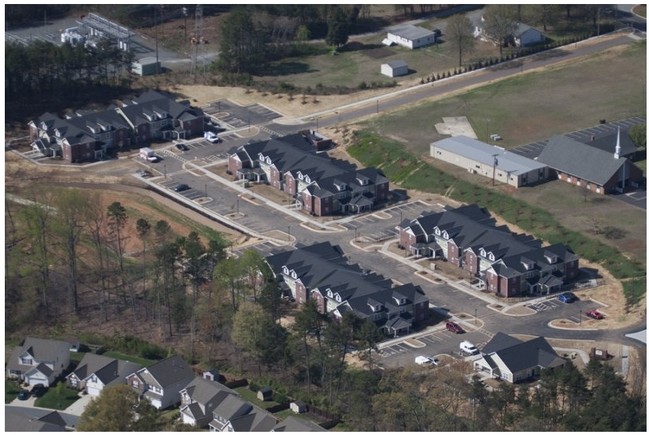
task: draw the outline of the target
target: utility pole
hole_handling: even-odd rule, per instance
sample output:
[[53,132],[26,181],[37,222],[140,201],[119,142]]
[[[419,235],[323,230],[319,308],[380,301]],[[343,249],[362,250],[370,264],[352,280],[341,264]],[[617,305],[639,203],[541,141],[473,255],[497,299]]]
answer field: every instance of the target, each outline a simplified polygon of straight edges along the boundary
[[495,175],[496,167],[498,163],[497,158],[498,154],[494,154],[492,155],[494,159],[493,166],[492,185],[493,186],[495,186]]
[[193,47],[192,56],[192,60],[191,71],[194,75],[196,72],[198,53],[198,48],[201,43],[202,45],[202,32],[203,20],[202,9],[201,5],[197,5],[195,12],[195,29],[194,34],[192,40]]

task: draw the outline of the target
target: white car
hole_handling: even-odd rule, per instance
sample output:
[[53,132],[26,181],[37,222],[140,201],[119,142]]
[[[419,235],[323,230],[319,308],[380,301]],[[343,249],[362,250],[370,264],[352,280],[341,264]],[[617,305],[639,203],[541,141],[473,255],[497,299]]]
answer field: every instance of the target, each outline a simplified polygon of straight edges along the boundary
[[214,133],[209,131],[206,131],[204,134],[204,138],[210,142],[212,143],[216,143],[220,142],[220,138]]
[[461,351],[462,351],[469,354],[470,355],[474,355],[479,353],[479,351],[471,342],[467,341],[462,341],[459,346]]
[[436,358],[429,357],[423,356],[417,356],[415,359],[416,364],[423,366],[426,365],[433,365],[437,366],[439,364],[439,360]]

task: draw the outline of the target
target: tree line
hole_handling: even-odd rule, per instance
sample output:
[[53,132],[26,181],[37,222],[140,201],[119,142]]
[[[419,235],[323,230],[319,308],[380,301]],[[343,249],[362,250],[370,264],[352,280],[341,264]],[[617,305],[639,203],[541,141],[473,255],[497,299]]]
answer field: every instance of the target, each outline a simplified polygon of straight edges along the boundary
[[51,43],[39,40],[26,45],[11,43],[5,43],[5,96],[12,110],[7,111],[7,119],[12,120],[20,120],[22,116],[30,116],[45,111],[56,111],[71,106],[107,99],[100,94],[105,93],[109,94],[109,99],[114,98],[115,92],[127,89],[131,85],[130,70],[134,57],[134,53],[121,50],[115,45],[106,40],[101,41],[96,48],[84,47],[82,43],[74,46],[68,43],[58,46]]

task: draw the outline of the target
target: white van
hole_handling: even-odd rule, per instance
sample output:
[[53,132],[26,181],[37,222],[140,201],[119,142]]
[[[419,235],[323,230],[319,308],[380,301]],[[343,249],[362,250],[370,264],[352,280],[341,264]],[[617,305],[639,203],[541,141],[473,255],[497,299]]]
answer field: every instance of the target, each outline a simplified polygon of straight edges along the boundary
[[479,353],[479,351],[471,342],[467,341],[462,341],[459,346],[461,351],[467,353],[471,355],[474,355]]

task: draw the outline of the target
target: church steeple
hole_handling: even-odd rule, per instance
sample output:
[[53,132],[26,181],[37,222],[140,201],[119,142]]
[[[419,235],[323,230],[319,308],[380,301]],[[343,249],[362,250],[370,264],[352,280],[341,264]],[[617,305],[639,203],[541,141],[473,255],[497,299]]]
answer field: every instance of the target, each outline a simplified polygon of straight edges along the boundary
[[621,152],[620,133],[620,128],[618,127],[617,135],[617,139],[614,156],[615,159],[619,159],[620,157]]

